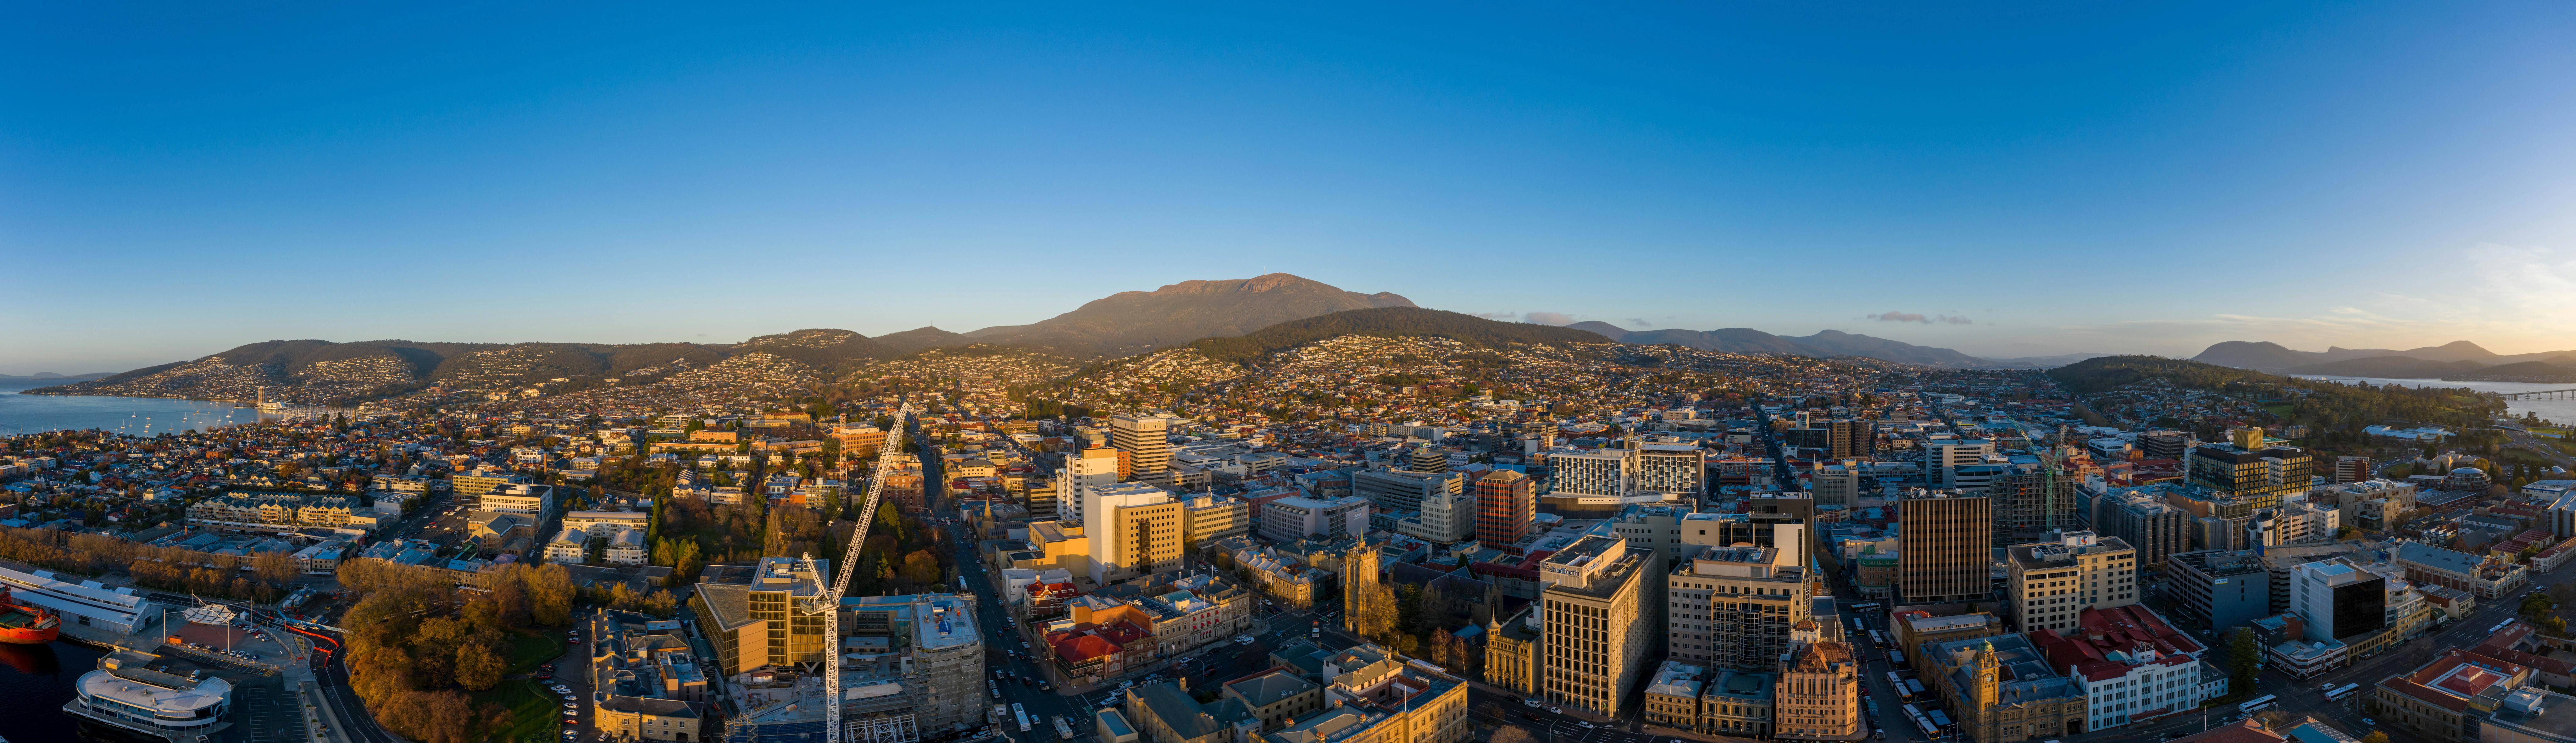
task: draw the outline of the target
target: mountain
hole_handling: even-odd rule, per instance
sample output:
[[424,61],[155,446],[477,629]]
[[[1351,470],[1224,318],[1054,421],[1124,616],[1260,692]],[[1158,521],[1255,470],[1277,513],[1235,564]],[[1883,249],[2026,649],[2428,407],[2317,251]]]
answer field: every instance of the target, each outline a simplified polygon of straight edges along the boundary
[[1587,321],[1564,326],[1630,344],[1673,344],[1696,349],[1750,354],[1761,353],[1826,357],[1855,356],[1905,363],[1958,368],[2047,368],[2106,354],[2085,354],[2019,359],[1982,359],[1950,349],[1917,345],[1828,329],[1808,336],[1785,337],[1749,328],[1729,328],[1707,331],[1676,329],[1632,331],[1600,321]]
[[1981,364],[1981,360],[1951,349],[1921,346],[1834,330],[1824,330],[1812,335],[1801,337],[1787,337],[1783,339],[1827,356],[1860,356],[1904,363],[1950,367],[1973,367]]
[[1494,347],[1512,343],[1545,344],[1602,343],[1603,337],[1594,332],[1564,327],[1492,320],[1465,314],[1407,306],[1350,310],[1275,324],[1237,337],[1199,339],[1188,345],[1205,355],[1220,360],[1241,363],[1258,359],[1271,353],[1328,338],[1351,335],[1387,337],[1427,336],[1448,338],[1479,347]]
[[2455,372],[2439,377],[2449,381],[2486,381],[2552,383],[2576,383],[2576,358],[2561,356],[2548,361],[2526,361],[2503,364],[2462,372]]
[[1584,321],[1570,324],[1562,327],[1592,332],[1614,341],[1618,341],[1632,332],[1614,325],[1599,321]]
[[[433,385],[464,389],[502,390],[558,380],[583,384],[614,376],[643,378],[696,366],[702,367],[738,354],[732,348],[683,343],[623,344],[543,343],[498,344],[390,340],[343,342],[305,339],[256,342],[192,360],[164,364],[88,380],[30,390],[42,394],[110,395],[248,400],[268,386],[273,399],[312,403],[342,404],[396,395]],[[830,360],[832,343],[799,334],[844,333],[848,331],[801,331],[756,339],[737,348]],[[800,336],[815,348],[794,348]]]
[[2087,352],[2052,356],[2000,358],[1987,357],[1981,358],[1981,362],[1989,368],[2022,369],[2049,369],[2072,364],[2096,358],[2111,356],[2115,354],[2095,352]]
[[1416,307],[1409,299],[1390,293],[1360,294],[1289,274],[1275,273],[1243,280],[1189,281],[1164,286],[1150,292],[1127,291],[1089,302],[1072,311],[1033,324],[989,327],[962,334],[965,339],[986,343],[1026,345],[1079,356],[1117,357],[1209,338],[1240,336],[1285,322],[1358,309]]
[[2280,370],[2335,360],[2322,353],[2295,351],[2271,342],[2253,342],[2229,341],[2214,344],[2189,360],[2213,365],[2262,370]]
[[2444,378],[2448,375],[2472,372],[2489,366],[2473,361],[2435,361],[2406,356],[2374,356],[2288,368],[2285,373],[2298,374],[2387,378]]
[[836,329],[806,329],[788,333],[755,337],[735,346],[737,352],[760,352],[789,359],[825,370],[844,370],[853,365],[871,360],[895,357],[904,353],[855,332]]
[[65,382],[82,381],[113,376],[113,372],[103,372],[74,375],[66,375],[50,372],[40,372],[32,375],[10,375],[0,374],[0,383],[19,382]]
[[[2402,350],[2386,349],[2354,349],[2330,346],[2325,352],[2296,351],[2271,342],[2227,341],[2213,344],[2190,360],[2219,365],[2279,372],[2350,360],[2391,357],[2401,357],[2427,362],[2446,363],[2469,362],[2481,367],[2529,361],[2544,361],[2576,351],[2550,351],[2511,355],[2497,354],[2469,341],[2457,341],[2441,345]],[[2372,362],[2391,365],[2397,362]],[[2295,373],[2328,373],[2299,371]]]
[[964,335],[929,326],[920,328],[874,337],[874,341],[897,353],[908,354],[931,348],[961,346],[975,342]]

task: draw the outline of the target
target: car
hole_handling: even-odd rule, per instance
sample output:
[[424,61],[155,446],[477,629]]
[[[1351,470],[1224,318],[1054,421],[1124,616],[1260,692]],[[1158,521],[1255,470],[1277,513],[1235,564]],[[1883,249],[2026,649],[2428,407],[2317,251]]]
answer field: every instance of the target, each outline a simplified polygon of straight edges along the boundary
[[1560,714],[1564,711],[1561,707],[1552,705],[1547,708],[1549,712]]
[[564,708],[573,710],[577,710],[579,707],[578,703],[569,702],[563,705]]
[[2376,726],[2375,720],[2368,718],[2360,718],[2364,726]]
[[573,691],[567,686],[559,684],[550,687],[554,692],[570,694]]
[[1543,722],[1545,719],[1534,713],[1525,713],[1521,714],[1525,719],[1536,722]]
[[1534,698],[1526,698],[1521,701],[1526,707],[1537,708],[1542,706],[1541,702]]
[[562,699],[566,702],[578,702],[578,696],[571,694],[564,694]]
[[1052,689],[1051,685],[1047,682],[1041,681],[1037,685],[1041,691],[1051,691]]
[[572,638],[567,640],[568,644],[575,645],[579,645],[583,642],[578,638]]
[[1596,727],[1592,722],[1588,721],[1578,720],[1578,724],[1582,727],[1587,729],[1591,729]]

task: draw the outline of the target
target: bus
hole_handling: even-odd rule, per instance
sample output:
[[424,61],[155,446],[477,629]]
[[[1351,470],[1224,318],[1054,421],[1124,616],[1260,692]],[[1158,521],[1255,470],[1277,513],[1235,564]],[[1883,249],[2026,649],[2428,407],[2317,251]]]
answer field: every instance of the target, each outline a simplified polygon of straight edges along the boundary
[[1891,671],[1886,674],[1887,679],[1891,687],[1899,697],[1901,701],[1912,701],[1911,695],[1905,682],[1896,672]]
[[1941,737],[1941,731],[1931,720],[1912,704],[1905,704],[1902,708],[1919,731],[1928,739],[1937,739]]
[[2349,683],[2329,691],[2325,695],[2328,701],[2338,701],[2356,694],[2360,687],[2359,683]]
[[1022,704],[1014,703],[1010,706],[1016,718],[1018,729],[1023,732],[1029,732],[1032,728],[1032,723],[1031,719],[1025,711]]
[[1865,603],[1852,604],[1849,608],[1855,612],[1871,610],[1879,608],[1881,604],[1874,602],[1863,602]]
[[2276,695],[2265,695],[2239,704],[2240,714],[2250,714],[2268,708],[2273,705],[2276,700]]
[[2508,627],[2512,626],[2517,621],[2513,618],[2509,617],[2498,624],[2491,627],[2487,634],[2492,635],[2499,633]]
[[1875,648],[1884,649],[1888,648],[1888,644],[1881,632],[1877,630],[1870,630],[1869,635]]
[[1051,718],[1060,740],[1070,740],[1075,737],[1067,718],[1060,714]]

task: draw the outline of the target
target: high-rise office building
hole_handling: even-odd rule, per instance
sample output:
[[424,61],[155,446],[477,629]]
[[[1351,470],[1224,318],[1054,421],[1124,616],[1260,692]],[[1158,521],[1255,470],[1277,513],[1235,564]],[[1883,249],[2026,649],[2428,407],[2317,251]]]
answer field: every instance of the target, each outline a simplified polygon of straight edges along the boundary
[[1408,459],[1408,464],[1411,471],[1421,473],[1443,473],[1449,471],[1448,456],[1435,445],[1425,444],[1410,451]]
[[2357,455],[2338,456],[2332,479],[2333,484],[2365,482],[2375,478],[2372,460],[2367,456]]
[[1516,552],[1519,543],[1532,536],[1536,513],[1535,481],[1520,472],[1509,470],[1496,470],[1479,477],[1474,486],[1476,505],[1475,536],[1484,546]]
[[1676,440],[1650,440],[1633,442],[1630,451],[1633,461],[1629,466],[1629,482],[1626,490],[1630,492],[1672,494],[1695,498],[1703,494],[1706,488],[1706,451],[1696,444]]
[[2138,446],[2146,458],[2179,460],[2183,457],[2192,440],[2192,435],[2185,431],[2157,429],[2141,433],[2137,440]]
[[[807,603],[828,591],[822,577],[803,560],[785,557],[764,557],[747,578],[721,578],[697,584],[691,603],[716,651],[722,675],[729,676],[764,666],[787,667],[823,660],[826,621],[834,621],[838,611],[830,606],[811,612]],[[828,561],[817,558],[813,563],[828,569]]]
[[1058,503],[1056,511],[1063,520],[1079,523],[1084,519],[1084,497],[1092,491],[1116,484],[1119,479],[1117,450],[1106,447],[1096,447],[1081,450],[1066,456],[1063,466],[1058,470],[1054,490]]
[[2115,491],[2096,502],[2094,525],[2096,533],[2120,539],[2137,550],[2139,564],[2146,567],[2161,567],[2169,555],[2192,551],[2195,520],[2190,512],[2154,498],[2153,491]]
[[2270,574],[2263,562],[2250,552],[2200,551],[2171,555],[2166,559],[2170,604],[2177,615],[2207,627],[2239,627],[2275,613],[2270,606]]
[[1790,644],[1792,627],[1811,616],[1809,577],[1794,548],[1725,546],[1695,548],[1690,558],[1677,562],[1666,575],[1669,655],[1692,664],[1753,673],[1772,673]]
[[1168,437],[1172,419],[1161,415],[1127,413],[1112,417],[1109,437],[1114,448],[1129,455],[1131,478],[1141,478],[1162,473],[1169,469],[1170,451]]
[[2248,500],[2256,510],[2278,507],[2282,494],[2306,493],[2311,486],[2312,455],[2295,447],[2269,445],[2260,427],[2234,429],[2227,444],[2203,444],[2191,449],[2185,461],[2188,481],[2231,496]]
[[1796,644],[1782,669],[1775,703],[1776,721],[1771,730],[1775,740],[1856,741],[1867,737],[1870,729],[1864,722],[1860,690],[1864,664],[1856,655],[1852,645],[1839,642],[1823,641]]
[[1598,450],[1566,450],[1551,453],[1547,463],[1554,468],[1550,491],[1551,498],[1591,498],[1615,506],[1618,499],[1626,495],[1631,460],[1623,450],[1605,448]]
[[1351,473],[1351,495],[1367,498],[1375,505],[1375,510],[1382,513],[1419,512],[1425,500],[1440,494],[1457,495],[1465,491],[1465,475],[1444,470],[1437,471],[1387,470],[1368,470]]
[[[1966,440],[1948,439],[1927,442],[1924,446],[1924,472],[1927,482],[1936,488],[1951,489],[1963,487],[1960,481],[1960,469],[1983,464],[1987,458],[1995,453],[1995,444],[1989,440]],[[1982,487],[1983,481],[1971,484]]]
[[1991,500],[1986,494],[1912,488],[1904,493],[1898,503],[1900,520],[1898,595],[1908,604],[1951,603],[1987,600],[1991,594],[1990,571],[1993,539]]
[[1125,483],[1092,490],[1084,499],[1084,530],[1090,545],[1091,580],[1101,585],[1135,576],[1179,569],[1184,546],[1186,506],[1158,487],[1136,483]]
[[2013,462],[1987,486],[1995,512],[1994,530],[1997,544],[2016,544],[2036,541],[2055,531],[2079,527],[2078,508],[2078,487],[2083,479],[2063,469],[2053,457],[2041,457],[2038,462]]
[[1862,475],[1855,460],[1842,460],[1837,462],[1819,464],[1810,476],[1810,493],[1817,506],[1838,506],[1849,508],[1856,506],[1861,496]]
[[1540,671],[1541,697],[1552,703],[1581,708],[1615,719],[1621,716],[1629,687],[1652,668],[1651,657],[1663,628],[1659,616],[1662,582],[1655,579],[1660,561],[1655,549],[1629,545],[1623,537],[1585,536],[1540,562],[1540,580],[1546,584],[1538,599],[1543,622]]
[[1825,422],[1825,447],[1829,459],[1857,459],[1870,457],[1874,450],[1874,424],[1867,420],[1846,418]]
[[2072,531],[2048,542],[2016,545],[2007,549],[2006,611],[2020,632],[2077,628],[2082,610],[2113,608],[2137,603],[2137,551],[2115,537],[2103,538],[2089,531]]

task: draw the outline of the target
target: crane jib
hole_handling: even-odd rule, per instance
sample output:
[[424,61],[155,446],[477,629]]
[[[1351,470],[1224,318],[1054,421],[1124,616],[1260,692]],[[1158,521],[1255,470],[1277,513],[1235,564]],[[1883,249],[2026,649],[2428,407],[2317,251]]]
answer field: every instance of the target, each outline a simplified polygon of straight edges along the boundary
[[[827,743],[841,743],[841,656],[838,633],[837,609],[848,585],[853,568],[863,551],[868,529],[875,519],[891,457],[902,445],[911,415],[911,406],[907,398],[901,402],[879,453],[843,560],[828,592],[807,605],[807,614],[825,613],[825,661],[823,665],[826,691]],[[818,578],[822,575],[820,566],[814,565],[810,553],[803,559]]]

